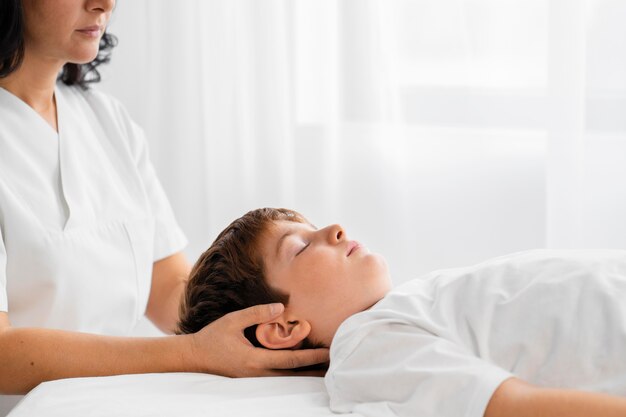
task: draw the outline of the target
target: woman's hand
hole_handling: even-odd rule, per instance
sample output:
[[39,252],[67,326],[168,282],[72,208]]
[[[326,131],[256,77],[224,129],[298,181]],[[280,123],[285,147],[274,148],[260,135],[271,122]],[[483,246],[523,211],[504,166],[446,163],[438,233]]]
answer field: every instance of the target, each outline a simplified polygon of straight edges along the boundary
[[323,371],[294,372],[292,369],[328,362],[329,358],[328,349],[289,350],[272,350],[254,347],[244,335],[244,330],[253,325],[270,321],[280,315],[285,307],[281,304],[257,305],[256,306],[230,313],[210,324],[191,336],[191,350],[193,363],[199,371],[232,377],[272,376],[289,375],[323,375]]

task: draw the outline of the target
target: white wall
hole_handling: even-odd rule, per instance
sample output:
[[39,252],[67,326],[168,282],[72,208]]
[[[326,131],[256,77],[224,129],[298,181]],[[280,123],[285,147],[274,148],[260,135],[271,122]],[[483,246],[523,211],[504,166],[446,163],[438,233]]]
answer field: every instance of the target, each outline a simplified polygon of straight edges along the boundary
[[[315,145],[320,136],[314,127],[298,129],[295,176],[302,182],[297,199],[300,209],[317,224],[337,222],[345,225],[350,235],[386,256],[396,282],[401,282],[436,268],[461,265],[508,252],[545,245],[545,186],[544,181],[545,135],[538,131],[519,133],[490,129],[412,128],[403,133],[403,143],[398,145],[393,137],[380,139],[380,133],[364,124],[351,124],[341,132],[342,141],[338,153],[352,161],[349,172],[339,172],[341,180],[339,198],[332,204],[338,209],[328,212],[316,192],[319,187],[313,165],[328,158]],[[164,122],[151,119],[150,108],[155,105],[146,101],[147,91],[162,88],[150,76],[150,66],[156,63],[146,55],[146,42],[160,42],[134,30],[146,16],[127,13],[128,4],[119,1],[110,29],[120,40],[111,63],[103,72],[104,80],[100,87],[122,101],[139,124],[153,132],[152,124]],[[154,162],[169,195],[179,195],[181,187],[188,191],[187,201],[172,201],[173,209],[192,202],[197,191],[189,184],[174,183],[169,159],[163,158],[162,149],[171,149],[174,138],[150,136],[149,140]],[[202,219],[179,218],[191,240],[187,253],[193,261],[220,230],[214,229],[199,236],[192,225],[202,223]],[[395,207],[414,220],[409,224],[398,224],[386,214],[389,207]],[[186,77],[184,67],[195,64],[191,57],[189,62],[160,62],[161,65],[180,66],[181,77]],[[412,245],[397,246],[398,234],[411,235]],[[234,212],[221,220],[223,227],[242,212]],[[356,209],[350,203],[355,200],[371,202]],[[185,155],[170,155],[174,161],[185,161]],[[399,189],[393,186],[397,181],[410,186]],[[380,198],[365,198],[378,191]],[[170,120],[171,125],[180,125],[180,120]],[[160,80],[177,84],[179,80]],[[189,160],[196,161],[195,155],[188,155]]]

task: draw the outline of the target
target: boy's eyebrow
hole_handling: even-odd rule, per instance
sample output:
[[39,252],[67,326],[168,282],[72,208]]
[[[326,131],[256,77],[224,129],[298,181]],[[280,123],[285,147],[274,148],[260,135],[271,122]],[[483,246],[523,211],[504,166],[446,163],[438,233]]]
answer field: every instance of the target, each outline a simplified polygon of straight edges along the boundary
[[280,253],[281,247],[287,237],[293,234],[294,232],[290,230],[283,234],[279,239],[276,246],[276,257],[278,258]]

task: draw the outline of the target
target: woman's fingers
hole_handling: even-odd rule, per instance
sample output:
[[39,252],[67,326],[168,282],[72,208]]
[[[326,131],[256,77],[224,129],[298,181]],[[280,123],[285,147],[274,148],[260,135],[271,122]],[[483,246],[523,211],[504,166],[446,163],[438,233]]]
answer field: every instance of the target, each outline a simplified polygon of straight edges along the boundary
[[282,370],[270,370],[265,373],[257,376],[268,376],[266,377],[275,376],[307,376],[320,377],[324,377],[327,371],[326,368],[322,370],[310,370],[304,371]]
[[282,375],[284,376],[307,376],[320,377],[324,377],[327,371],[327,369],[322,369],[324,370],[318,370],[296,371],[292,371],[286,370],[278,371],[284,374]]
[[282,375],[308,375],[323,376],[323,371],[312,369],[292,370],[329,362],[329,350],[325,348],[300,350],[272,350],[253,347],[243,334],[243,330],[254,325],[267,322],[279,316],[284,310],[284,305],[278,304],[257,305],[243,310],[232,312],[208,325],[201,331],[194,335],[193,352],[199,359],[205,355],[203,371],[222,375],[240,377]]
[[329,350],[325,348],[318,349],[294,350],[267,350],[257,349],[258,359],[262,361],[260,368],[278,370],[289,370],[329,362]]
[[230,325],[238,328],[243,331],[246,328],[258,324],[264,323],[277,317],[283,312],[284,308],[283,304],[279,303],[272,303],[274,304],[269,304],[253,306],[248,308],[230,313],[225,316],[229,322]]

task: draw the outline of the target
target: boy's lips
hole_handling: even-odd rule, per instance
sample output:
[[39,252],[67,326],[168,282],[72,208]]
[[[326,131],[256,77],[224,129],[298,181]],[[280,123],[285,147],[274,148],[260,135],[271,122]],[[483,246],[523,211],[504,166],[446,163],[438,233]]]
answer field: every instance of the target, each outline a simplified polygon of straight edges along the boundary
[[356,241],[350,241],[348,244],[347,252],[346,256],[348,257],[349,256],[356,250],[361,247],[360,243]]

